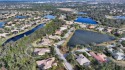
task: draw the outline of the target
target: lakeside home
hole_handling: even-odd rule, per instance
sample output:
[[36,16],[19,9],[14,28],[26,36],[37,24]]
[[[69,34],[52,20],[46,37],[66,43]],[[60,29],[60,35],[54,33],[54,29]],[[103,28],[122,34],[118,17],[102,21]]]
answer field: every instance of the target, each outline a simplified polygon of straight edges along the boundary
[[125,39],[125,38],[122,38],[120,39],[124,41]]
[[87,25],[83,24],[79,24],[81,28],[87,28]]
[[88,25],[89,30],[90,29],[93,29],[97,26],[92,25]]
[[107,48],[108,53],[110,53],[113,57],[114,58],[117,60],[125,60],[125,55],[123,50],[119,48],[112,45],[108,45]]
[[1,35],[0,33],[0,38],[6,38],[8,33],[2,33]]
[[109,27],[105,29],[106,31],[106,32],[110,33],[114,30],[110,27]]
[[98,61],[101,63],[102,63],[107,61],[107,56],[101,53],[99,53],[89,52],[91,56],[92,56]]
[[76,50],[76,52],[85,52],[88,56],[92,56],[87,52],[92,51],[90,49],[86,48],[82,49]]
[[104,27],[97,27],[96,30],[102,32],[104,29]]
[[18,30],[14,29],[16,30],[11,30],[12,35],[13,34],[15,34],[19,33],[19,30]]
[[81,65],[89,66],[90,65],[90,61],[84,56],[85,55],[79,54],[79,56],[76,56],[76,61]]

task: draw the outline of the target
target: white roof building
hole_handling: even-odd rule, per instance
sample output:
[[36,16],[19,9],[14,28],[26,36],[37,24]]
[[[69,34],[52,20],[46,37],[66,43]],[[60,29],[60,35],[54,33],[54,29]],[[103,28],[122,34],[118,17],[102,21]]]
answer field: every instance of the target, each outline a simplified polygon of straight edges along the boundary
[[125,38],[121,38],[121,40],[125,40]]
[[91,51],[86,48],[85,49],[75,50],[79,52],[85,52],[88,56],[92,56],[86,51]]
[[124,53],[120,52],[116,52],[118,53],[114,53],[114,58],[117,60],[123,60],[125,56]]
[[67,29],[67,27],[60,27],[60,31],[63,31]]
[[1,35],[0,33],[0,37],[4,37],[5,38],[8,33],[2,33]]
[[66,21],[66,24],[69,25],[73,24],[73,21]]
[[103,27],[99,27],[97,28],[96,29],[96,30],[101,31],[105,30],[104,29]]
[[55,59],[54,57],[50,58],[49,58],[45,60],[36,61],[36,62],[39,67],[39,68],[44,69],[48,69],[52,67],[55,63],[52,63],[56,60]]
[[44,55],[46,53],[50,53],[50,49],[48,48],[35,48],[34,51],[34,53],[37,53],[39,55]]
[[86,28],[88,26],[84,24],[80,24],[81,29],[82,28]]
[[42,39],[42,42],[41,40],[40,45],[47,46],[51,46],[52,41],[51,41],[48,39]]
[[122,49],[117,50],[112,47],[108,47],[108,50],[107,51],[117,60],[121,60],[125,59],[125,55],[123,51],[122,50]]
[[90,62],[84,55],[80,54],[80,55],[76,57],[76,61],[81,65],[86,65],[86,66],[90,65]]
[[52,39],[56,40],[60,40],[62,38],[60,36],[54,35],[55,36],[50,35],[49,38]]

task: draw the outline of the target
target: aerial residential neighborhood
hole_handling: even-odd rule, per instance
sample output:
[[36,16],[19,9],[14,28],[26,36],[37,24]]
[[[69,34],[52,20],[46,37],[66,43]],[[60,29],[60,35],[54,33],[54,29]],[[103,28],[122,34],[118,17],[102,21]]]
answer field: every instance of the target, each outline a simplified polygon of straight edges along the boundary
[[0,0],[0,70],[125,70],[125,15],[125,1],[121,0],[118,1],[114,0],[115,1],[109,0],[110,1],[104,0],[83,0],[85,1],[79,0],[48,0],[44,1],[36,0],[28,1],[30,0]]

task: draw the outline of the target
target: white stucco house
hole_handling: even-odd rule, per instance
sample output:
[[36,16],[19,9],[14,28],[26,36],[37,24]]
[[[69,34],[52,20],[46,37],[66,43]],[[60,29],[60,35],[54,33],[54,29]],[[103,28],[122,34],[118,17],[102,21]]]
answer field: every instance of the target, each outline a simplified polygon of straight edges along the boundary
[[125,55],[122,49],[118,48],[117,50],[116,47],[110,46],[106,48],[108,48],[107,52],[108,51],[112,56],[112,57],[116,59],[117,60],[124,60],[125,59]]
[[79,56],[76,56],[76,61],[81,65],[89,66],[90,65],[90,61],[84,56],[85,55],[79,54]]

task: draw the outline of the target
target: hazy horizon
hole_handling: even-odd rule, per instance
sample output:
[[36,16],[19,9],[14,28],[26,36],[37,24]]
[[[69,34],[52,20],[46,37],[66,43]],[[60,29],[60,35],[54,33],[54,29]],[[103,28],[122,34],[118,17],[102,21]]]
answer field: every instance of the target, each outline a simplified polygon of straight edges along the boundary
[[125,3],[125,0],[0,0],[1,1],[18,1],[16,2],[20,1],[22,1],[26,2],[24,1],[29,2],[62,2],[75,1],[80,2],[84,1],[88,1],[92,2],[90,1],[95,2],[100,2],[104,3],[102,2],[107,3]]

